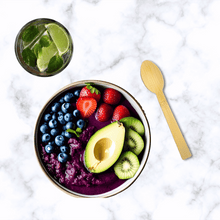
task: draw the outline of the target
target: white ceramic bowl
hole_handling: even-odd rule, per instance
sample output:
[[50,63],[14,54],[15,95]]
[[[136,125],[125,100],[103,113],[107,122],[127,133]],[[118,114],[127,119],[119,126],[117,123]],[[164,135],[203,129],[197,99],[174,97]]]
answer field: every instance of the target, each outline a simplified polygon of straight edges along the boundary
[[[128,188],[132,184],[135,182],[143,170],[147,162],[150,150],[151,141],[151,137],[149,124],[146,116],[141,106],[132,95],[122,88],[114,84],[108,82],[96,80],[85,80],[81,81],[75,82],[64,87],[55,93],[49,100],[45,105],[41,111],[38,117],[35,128],[35,135],[34,139],[35,143],[35,150],[38,161],[43,171],[46,175],[52,182],[54,184],[61,190],[67,193],[72,196],[76,197],[93,198],[104,198],[112,196],[117,194]],[[57,97],[71,89],[85,86],[85,83],[89,83],[87,82],[91,82],[95,84],[104,88],[112,88],[117,90],[127,99],[138,114],[145,128],[145,136],[144,134],[145,147],[143,151],[143,156],[140,162],[140,166],[134,177],[126,181],[118,187],[108,192],[102,194],[94,195],[86,195],[75,192],[72,191],[63,186],[51,176],[45,167],[39,152],[40,148],[39,137],[39,128],[41,119],[47,108]]]

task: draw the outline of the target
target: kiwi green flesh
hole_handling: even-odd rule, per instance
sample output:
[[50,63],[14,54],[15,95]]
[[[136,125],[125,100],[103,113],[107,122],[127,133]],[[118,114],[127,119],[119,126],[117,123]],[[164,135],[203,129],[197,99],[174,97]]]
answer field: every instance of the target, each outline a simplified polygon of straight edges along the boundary
[[138,133],[133,130],[129,128],[129,129],[126,130],[125,147],[125,149],[127,149],[131,151],[137,155],[139,155],[143,149],[144,147],[144,142],[142,138]]
[[133,177],[137,171],[140,165],[138,158],[134,153],[130,151],[125,151],[127,152],[123,153],[115,164],[114,167],[115,174],[117,175],[119,179],[128,179]]
[[141,136],[143,136],[145,131],[144,127],[142,123],[139,119],[132,117],[127,117],[123,118],[119,121],[122,122],[126,129],[130,129],[129,128],[135,131]]

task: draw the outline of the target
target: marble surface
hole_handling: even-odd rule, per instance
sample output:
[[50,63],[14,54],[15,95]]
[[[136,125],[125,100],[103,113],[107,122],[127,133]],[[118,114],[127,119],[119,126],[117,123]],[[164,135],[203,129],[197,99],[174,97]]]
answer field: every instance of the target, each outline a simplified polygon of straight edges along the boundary
[[[38,0],[24,1],[0,0],[0,7],[0,60],[1,72],[0,87],[1,115],[0,190],[0,218],[4,220],[45,219],[61,220],[65,219],[126,220],[138,219],[143,220],[211,220],[220,218],[220,147],[219,143],[220,129],[220,103],[219,99],[220,91],[220,33],[219,29],[220,17],[220,1],[214,0],[172,0],[168,1],[164,0],[120,0],[116,1],[96,0]],[[136,182],[127,190],[113,197],[106,199],[77,199],[70,196],[57,189],[46,177],[39,166],[34,151],[33,140],[34,128],[39,112],[48,99],[59,89],[68,84],[82,79],[97,79],[112,82],[129,91],[141,104],[149,120],[152,136],[151,150],[147,165]],[[38,77],[28,74],[20,65],[15,57],[14,48],[15,37],[22,26],[32,19],[44,17],[55,19],[67,27],[71,34],[74,42],[74,53],[71,63],[62,73],[53,77],[45,78]],[[164,92],[179,124],[193,156],[189,160],[182,161],[165,119],[154,94],[147,90],[141,80],[140,73],[140,67],[143,60],[151,60],[159,66],[163,73],[165,81]]]

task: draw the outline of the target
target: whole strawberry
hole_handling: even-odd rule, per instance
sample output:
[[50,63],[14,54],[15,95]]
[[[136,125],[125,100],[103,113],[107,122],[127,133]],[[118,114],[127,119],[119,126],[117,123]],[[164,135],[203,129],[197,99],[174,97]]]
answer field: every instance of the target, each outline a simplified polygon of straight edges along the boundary
[[85,83],[86,85],[87,86],[83,87],[80,93],[79,97],[87,97],[94,98],[97,102],[99,101],[101,97],[101,93],[100,92],[97,88],[93,87],[91,83]]
[[108,104],[115,105],[117,105],[120,101],[121,100],[121,96],[120,92],[117,91],[117,90],[110,88],[108,88],[104,90],[103,95],[103,101]]
[[117,106],[114,110],[112,120],[113,121],[117,121],[125,117],[129,117],[130,115],[130,113],[128,109],[123,105],[121,105]]
[[113,108],[109,105],[105,103],[102,103],[98,109],[95,115],[96,120],[98,120],[100,122],[104,122],[108,120],[109,120],[113,113]]
[[95,111],[97,106],[97,102],[94,98],[86,97],[81,97],[79,98],[78,99],[76,105],[77,109],[79,110],[82,117],[83,118],[89,118]]

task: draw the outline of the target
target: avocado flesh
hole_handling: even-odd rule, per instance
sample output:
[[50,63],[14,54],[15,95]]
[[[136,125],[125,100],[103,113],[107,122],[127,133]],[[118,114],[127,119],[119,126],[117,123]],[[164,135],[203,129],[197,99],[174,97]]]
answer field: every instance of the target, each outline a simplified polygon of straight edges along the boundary
[[106,126],[99,130],[94,134],[92,136],[87,144],[85,151],[84,157],[84,161],[85,165],[90,172],[94,173],[98,173],[106,171],[109,168],[116,162],[120,155],[122,151],[124,143],[125,135],[125,129],[122,123],[121,123],[117,121]]

